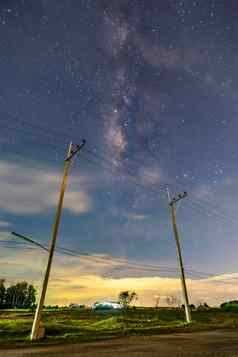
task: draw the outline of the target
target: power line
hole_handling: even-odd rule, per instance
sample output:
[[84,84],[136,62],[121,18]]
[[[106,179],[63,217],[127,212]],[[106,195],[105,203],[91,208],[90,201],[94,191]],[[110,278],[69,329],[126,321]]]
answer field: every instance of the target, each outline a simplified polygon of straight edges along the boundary
[[[27,138],[29,138],[29,135],[35,142],[38,136],[39,137],[36,133],[35,135],[32,131],[26,129],[14,127],[10,125],[6,125],[5,128],[6,129],[12,131],[19,132],[25,134],[26,134]],[[47,137],[41,136],[41,140],[42,139],[46,141],[48,146],[55,150],[56,148],[58,151],[60,148],[62,152],[62,145],[55,145],[57,144],[53,142],[49,142],[49,138]],[[66,146],[65,144],[64,142],[64,146]],[[42,141],[41,144],[42,146]]]
[[[67,134],[64,132],[56,130],[49,129],[49,128],[30,123],[27,121],[16,116],[10,115],[11,120],[19,122],[21,125],[23,124],[32,128],[38,130],[42,132],[42,136],[50,137],[54,139],[54,143],[56,141],[60,144],[66,144],[66,141],[65,136],[68,135],[74,139],[79,139],[79,138],[71,134]],[[106,161],[109,166],[110,164],[110,168],[115,167],[113,168],[117,169],[119,168],[114,163],[104,156],[97,153],[92,149],[86,149],[85,147],[85,151],[102,161]],[[135,175],[135,172],[131,171],[129,168],[123,168],[125,172],[129,173],[131,175]],[[144,175],[149,178],[154,179],[154,176],[147,173]],[[10,129],[24,132],[24,129],[20,129],[12,127]],[[165,187],[168,184],[162,183],[158,184]],[[35,136],[34,132],[30,132],[31,134]],[[136,164],[135,162],[131,162],[131,164]],[[25,133],[29,134],[29,131]]]
[[[151,273],[160,273],[173,274],[173,276],[178,273],[178,269],[172,269],[157,267],[157,269],[152,269],[144,265],[143,268],[135,267],[130,264],[130,266],[118,266],[114,268],[119,269],[127,269],[137,271],[142,271],[146,273],[150,272]],[[204,282],[219,284],[232,284],[232,282],[227,282],[223,281],[215,280],[216,276],[217,275],[204,273],[198,274],[193,271],[194,272],[192,272],[186,269],[186,272],[189,277],[199,279],[197,280],[201,280]],[[74,254],[65,252],[58,248],[56,248],[56,253],[61,254],[72,257],[87,258],[91,261],[89,262],[95,261],[96,258],[97,262],[99,257],[91,256],[87,256],[80,254]],[[2,246],[7,249],[11,249],[34,250],[38,250],[39,248],[23,246],[24,245],[19,245],[15,247],[12,245],[8,246]],[[110,263],[105,259],[103,258],[102,257],[101,262],[107,263],[111,267]],[[210,279],[215,278],[212,280]]]
[[195,202],[201,206],[203,206],[212,211],[216,214],[220,216],[228,219],[236,223],[238,223],[238,221],[237,216],[230,215],[230,214],[228,215],[224,212],[220,210],[219,210],[215,207],[213,205],[211,202],[212,201],[206,201],[198,198],[193,195],[193,201]]
[[[193,210],[197,211],[195,212],[203,216],[205,215],[206,217],[211,218],[215,220],[216,220],[216,222],[224,224],[233,224],[236,222],[230,222],[230,221],[215,214],[210,210],[206,209],[195,203],[192,200],[187,202],[187,206],[188,206],[190,211]],[[184,208],[185,210],[185,207]]]
[[[33,124],[19,118],[15,118],[16,121],[32,128],[38,130],[42,132],[41,136],[49,139],[50,137],[54,139],[53,143],[47,143],[55,148],[59,149],[61,143],[66,143],[65,139],[60,139],[60,137],[65,137],[66,133],[55,131],[50,130]],[[193,206],[200,206],[200,210],[206,214],[210,214],[218,219],[222,220],[227,223],[237,224],[237,221],[232,216],[228,216],[221,212],[216,209],[209,207],[209,202],[203,202],[197,198],[196,199],[190,198],[193,202]],[[91,161],[91,163],[98,164],[100,160],[100,164],[115,175],[115,171],[113,169],[117,170],[121,168],[113,164],[113,163],[104,156],[97,153],[93,150],[87,149],[88,154],[94,157],[94,161]],[[135,174],[131,169],[127,168],[123,168],[124,172],[130,174],[130,180],[134,181],[134,183],[137,187],[141,187],[145,188],[153,193],[157,194],[161,194],[161,192],[164,192],[164,188],[168,185],[168,183],[158,183],[161,188],[160,192],[142,183],[139,183],[135,176],[132,176]],[[32,135],[34,139],[36,136],[30,129],[26,130],[22,128],[21,129],[12,127],[11,126],[10,130],[15,130],[23,133],[27,135]],[[154,178],[150,175],[147,175],[148,178]],[[89,159],[86,160],[90,163]],[[190,195],[193,197],[195,195]],[[169,185],[171,185],[170,181]]]
[[[42,132],[41,137],[53,138],[51,139],[55,140],[51,143],[47,142],[51,147],[58,149],[61,147],[55,144],[57,141],[59,145],[62,144],[66,144],[65,136],[69,135],[74,138],[77,138],[71,133],[67,133],[58,130],[54,130],[48,126],[40,126],[36,124],[33,124],[15,115],[7,113],[11,120],[27,126]],[[121,169],[105,156],[96,152],[93,148],[89,149],[85,148],[85,150],[88,154],[101,161],[103,161],[106,163],[100,163],[101,166],[108,170],[115,175],[114,169],[116,170]],[[150,187],[149,189],[147,185],[137,181],[139,180],[135,178],[135,172],[128,168],[123,167],[123,172],[124,172],[130,175],[130,180],[136,182],[137,187],[142,187],[151,190],[151,192],[158,194],[164,193],[164,189],[171,184],[171,182],[167,183],[159,183],[159,185],[162,188],[158,191]],[[14,130],[28,134],[32,135],[35,139],[36,134],[31,131],[25,131],[21,126],[21,129],[12,127],[10,127],[10,130]],[[146,173],[145,176],[150,179],[154,179],[153,175]],[[191,193],[189,198],[193,197],[199,202],[199,199]],[[225,216],[224,213],[220,212],[216,209],[217,215],[221,215]],[[200,204],[208,203],[208,205],[212,203],[200,200]],[[176,184],[181,185],[185,183],[179,182],[176,178]],[[87,159],[88,162],[93,163],[98,163],[98,161],[91,161]],[[236,220],[236,218],[231,216],[225,218],[231,219],[231,218]],[[136,164],[136,162],[130,162],[130,164]],[[210,207],[210,211],[215,208]],[[205,208],[208,209],[208,207]]]
[[199,207],[201,211],[202,211],[206,214],[216,218],[226,223],[237,225],[238,224],[238,220],[235,220],[233,219],[229,216],[225,215],[214,209],[210,208],[210,207],[205,205],[198,201],[193,199],[191,199],[190,203],[194,205],[193,206]]
[[[12,121],[16,121],[24,125],[29,126],[34,129],[38,130],[42,132],[42,136],[50,137],[54,139],[54,143],[48,143],[58,149],[60,147],[55,144],[55,140],[59,142],[57,143],[66,145],[67,140],[65,139],[66,135],[78,140],[79,138],[75,136],[72,133],[53,129],[48,126],[44,126],[31,123],[28,121],[18,117],[18,116],[8,113],[7,115]],[[101,161],[105,161],[109,165],[107,169],[114,167],[116,169],[120,168],[113,163],[113,162],[103,155],[96,152],[93,148],[89,149],[85,148],[88,153]],[[172,182],[163,183],[159,183],[159,186],[165,188],[170,185],[174,183],[184,186],[185,182],[180,181],[179,182],[177,178],[176,181]],[[131,171],[127,166],[127,169],[123,168],[124,172],[128,173],[131,175],[135,175],[135,172]],[[154,177],[148,173],[145,173],[146,177],[153,179]],[[25,130],[15,128],[11,128],[11,129],[21,131]],[[130,164],[136,164],[136,162],[130,161]],[[197,199],[191,192],[190,197],[192,196]],[[30,135],[36,135],[32,131]],[[144,188],[148,186],[141,184]],[[212,203],[210,202],[206,202],[207,204]],[[237,217],[232,217],[235,219]],[[3,120],[3,117],[0,119]],[[27,134],[30,132],[26,132]],[[116,173],[112,171],[114,174]]]
[[[219,206],[210,200],[205,200],[204,198],[198,197],[198,195],[192,192],[192,189],[190,193],[189,191],[189,196],[190,200],[189,201],[193,200],[195,204],[197,204],[201,206],[207,210],[211,211],[211,212],[216,214],[222,218],[226,218],[233,221],[231,222],[237,224],[238,220],[237,219],[237,212],[233,211],[233,215],[231,214],[227,215],[222,209],[220,205],[219,209],[218,207]],[[185,183],[179,182],[176,179],[176,184],[181,190],[181,186],[183,190]],[[229,207],[229,211],[231,211],[230,209]]]
[[[58,252],[68,255],[82,258],[96,261],[106,263],[111,265],[112,263],[122,264],[127,268],[142,269],[149,269],[152,271],[156,271],[161,270],[168,272],[177,272],[178,269],[175,267],[162,266],[150,264],[142,264],[135,262],[129,262],[124,259],[112,257],[103,257],[86,253],[79,252],[76,250],[74,250],[61,246],[56,247]],[[13,233],[17,236],[26,240],[27,244],[33,244],[45,250],[48,250],[45,245],[38,242],[32,240],[24,236]],[[186,270],[192,274],[196,275],[200,277],[209,277],[215,274],[208,274],[195,271],[191,269]]]
[[[94,151],[85,148],[85,151],[87,151],[89,155],[93,156],[97,159],[103,160],[108,163],[107,164],[100,162],[100,165],[104,168],[108,170],[115,176],[116,173],[113,170],[113,168],[118,169],[112,162],[108,160],[104,157],[95,153]],[[65,146],[65,141],[64,141],[60,139],[56,136],[52,136],[52,135],[49,130],[46,134],[43,128],[29,123],[25,120],[14,117],[15,120],[19,121],[19,122],[37,129],[38,131],[38,129],[44,133],[41,134],[41,138],[42,137],[46,136],[47,140],[48,140],[49,137],[53,137],[55,142],[56,141],[60,144],[64,144]],[[147,189],[150,189],[150,191],[156,194],[160,194],[164,192],[162,190],[158,191],[154,189],[150,188],[146,185],[142,183],[137,182],[139,180],[134,177],[135,173],[130,170],[123,168],[124,172],[129,175],[129,179],[132,181],[139,187]],[[9,130],[13,130],[19,132],[21,132],[27,135],[31,135],[35,140],[36,134],[31,131],[30,129],[26,130],[22,128],[17,128],[12,126],[6,125],[6,126]],[[51,146],[54,149],[59,149],[60,147],[54,142],[49,142],[47,141],[47,145]],[[91,163],[98,163],[98,161],[94,161],[87,159],[86,160]],[[153,178],[152,176],[148,175],[147,174],[148,178]],[[167,185],[163,184],[164,188]],[[53,132],[57,133],[57,130]]]
[[[94,156],[94,161],[84,158],[89,162],[94,164],[98,164],[98,161],[95,161],[95,158],[100,160],[100,165],[104,168],[108,170],[114,175],[116,175],[112,168],[118,169],[118,167],[112,166],[112,162],[108,160],[103,156],[96,153],[93,150],[87,149],[87,151],[90,155]],[[228,216],[221,212],[216,209],[209,207],[210,202],[204,202],[196,197],[194,200],[195,203],[203,207],[203,209],[205,205],[205,210],[209,210],[213,214],[217,216],[221,219],[227,219],[230,223],[237,224],[237,220],[232,217],[233,216]],[[66,143],[57,137],[58,131],[52,131],[45,132],[45,128],[32,124],[25,120],[15,117],[11,119],[19,121],[19,122],[36,129],[41,131],[44,133],[41,135],[45,135],[49,137],[53,137],[59,143]],[[123,171],[130,174],[129,179],[134,182],[137,187],[144,188],[156,194],[160,194],[164,192],[164,189],[159,191],[155,190],[140,182],[140,184],[134,175],[134,172],[128,170],[128,168]],[[17,128],[11,127],[10,126],[10,130],[14,130],[22,132],[28,135],[31,134],[34,139],[37,135],[28,130],[27,132],[26,130]],[[55,149],[59,149],[59,146],[55,142],[51,143],[47,142],[48,144]],[[163,183],[158,184],[162,187],[168,186],[169,184]],[[101,161],[103,160],[109,164],[105,166],[105,163]],[[54,132],[55,134],[54,136],[49,132]],[[62,131],[59,135],[64,135]],[[190,197],[195,197],[191,193]],[[152,179],[152,176],[148,175],[148,179],[150,176]]]

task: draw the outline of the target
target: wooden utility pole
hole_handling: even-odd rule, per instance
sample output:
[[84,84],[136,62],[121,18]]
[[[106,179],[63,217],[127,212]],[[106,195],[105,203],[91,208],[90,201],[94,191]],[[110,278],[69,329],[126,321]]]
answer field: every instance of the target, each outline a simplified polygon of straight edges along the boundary
[[191,323],[191,315],[187,290],[186,283],[185,275],[181,250],[179,235],[177,227],[176,218],[176,209],[175,204],[182,199],[186,197],[187,197],[187,191],[182,194],[176,195],[178,196],[170,200],[169,193],[168,191],[169,204],[171,215],[172,224],[175,240],[176,241],[177,255],[180,269],[181,277],[181,281],[183,297],[185,309],[186,319],[187,323]]
[[55,221],[53,226],[51,243],[49,249],[49,253],[48,260],[43,281],[39,300],[35,314],[30,338],[32,340],[36,340],[42,337],[43,333],[40,329],[40,324],[42,311],[45,299],[48,283],[54,252],[58,230],[62,211],[64,196],[66,190],[70,168],[71,166],[73,157],[78,153],[85,144],[84,140],[81,145],[77,145],[74,150],[72,143],[70,143],[67,156],[65,160],[63,178],[60,191],[59,199],[56,212]]

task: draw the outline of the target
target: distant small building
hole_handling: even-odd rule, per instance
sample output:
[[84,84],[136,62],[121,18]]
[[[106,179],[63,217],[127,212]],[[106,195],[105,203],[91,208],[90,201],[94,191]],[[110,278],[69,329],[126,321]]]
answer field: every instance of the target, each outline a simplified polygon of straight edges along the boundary
[[121,305],[117,302],[109,301],[99,301],[101,302],[96,302],[92,305],[91,309],[95,311],[95,310],[104,311],[120,310],[122,309]]

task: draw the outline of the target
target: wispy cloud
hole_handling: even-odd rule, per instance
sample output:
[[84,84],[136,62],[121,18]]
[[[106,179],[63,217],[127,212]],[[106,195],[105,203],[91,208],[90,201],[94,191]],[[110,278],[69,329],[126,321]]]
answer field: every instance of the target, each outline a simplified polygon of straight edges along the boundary
[[[37,214],[48,211],[57,205],[58,193],[62,175],[62,172],[58,172],[57,170],[52,170],[48,167],[43,168],[31,167],[18,163],[11,164],[1,161],[0,164],[0,174],[1,178],[0,187],[0,209],[5,212],[17,214]],[[81,175],[77,179],[73,174],[65,197],[65,208],[69,210],[72,213],[80,214],[88,212],[92,206],[92,202],[85,184],[85,178]]]
[[160,44],[155,44],[151,43],[146,39],[139,36],[135,36],[134,41],[136,45],[140,51],[145,61],[149,64],[155,67],[162,66],[171,70],[175,69],[178,70],[189,70],[192,66],[204,62],[204,58],[201,48],[200,50],[193,48],[184,49],[180,48],[170,47],[164,47]]
[[142,214],[134,213],[130,213],[127,215],[128,219],[136,221],[143,221],[149,218],[147,217],[149,216]]
[[142,167],[141,167],[139,171],[139,177],[142,183],[148,185],[154,185],[160,183],[161,183],[162,179],[161,174],[161,169],[156,166],[150,166],[144,167],[146,166]]
[[2,229],[7,228],[11,226],[10,222],[5,221],[1,220],[0,221],[0,229]]

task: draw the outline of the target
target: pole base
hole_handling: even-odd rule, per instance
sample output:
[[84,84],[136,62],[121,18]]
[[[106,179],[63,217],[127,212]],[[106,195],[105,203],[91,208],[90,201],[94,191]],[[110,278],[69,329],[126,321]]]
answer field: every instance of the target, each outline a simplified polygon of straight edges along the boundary
[[30,337],[31,341],[33,341],[40,340],[45,338],[45,327],[40,327],[37,333],[37,335],[33,336],[31,334],[31,339]]

